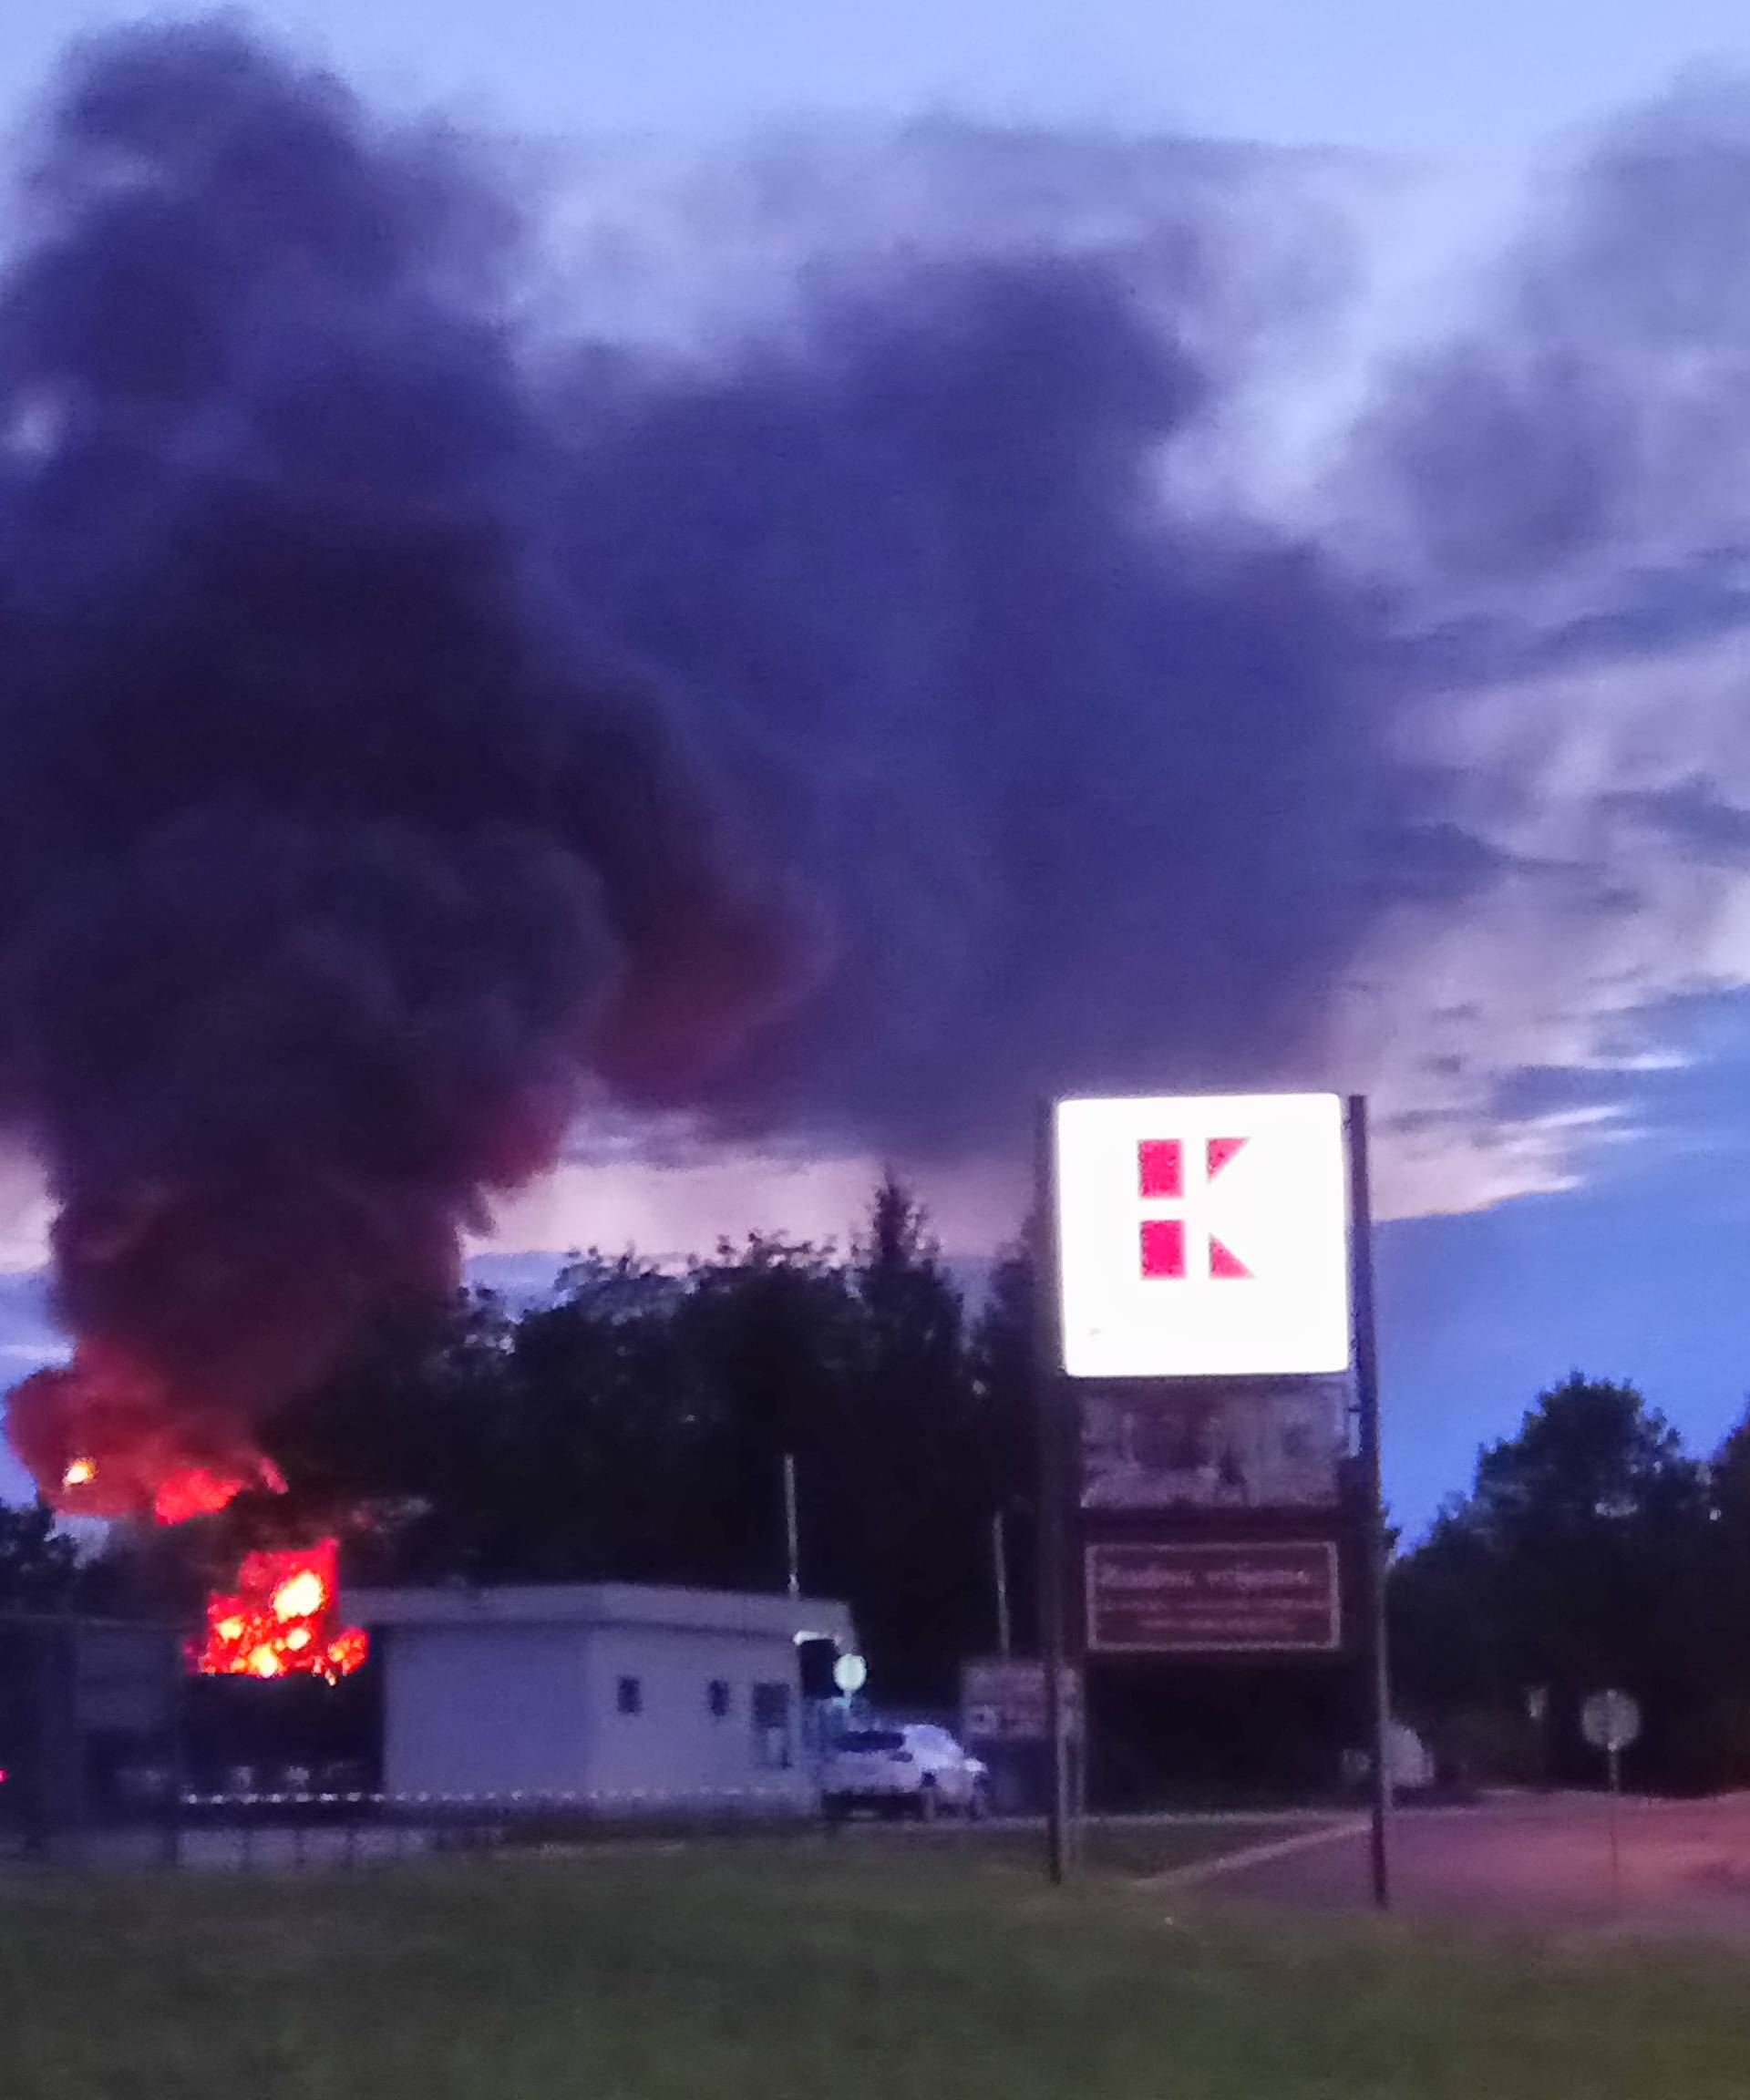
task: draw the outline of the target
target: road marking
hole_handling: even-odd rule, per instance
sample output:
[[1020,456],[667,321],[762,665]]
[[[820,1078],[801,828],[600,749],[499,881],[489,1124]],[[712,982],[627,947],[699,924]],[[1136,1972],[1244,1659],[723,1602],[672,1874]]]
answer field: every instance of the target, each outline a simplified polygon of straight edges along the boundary
[[1306,1850],[1364,1835],[1370,1827],[1369,1818],[1359,1817],[1328,1825],[1288,1838],[1265,1842],[1145,1878],[1137,1886],[1152,1889],[1188,1886],[1275,1861]]

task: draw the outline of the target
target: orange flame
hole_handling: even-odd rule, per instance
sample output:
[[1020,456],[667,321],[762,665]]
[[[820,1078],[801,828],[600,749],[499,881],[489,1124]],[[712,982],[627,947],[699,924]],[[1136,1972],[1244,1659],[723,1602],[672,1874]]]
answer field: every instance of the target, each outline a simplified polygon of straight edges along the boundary
[[221,1511],[242,1491],[257,1484],[276,1492],[284,1491],[284,1481],[266,1460],[262,1460],[254,1477],[200,1466],[184,1466],[160,1479],[151,1500],[155,1521],[167,1527]]
[[362,1630],[337,1626],[338,1544],[333,1538],[304,1549],[252,1552],[242,1561],[234,1592],[215,1592],[208,1601],[206,1639],[191,1660],[200,1673],[249,1675],[266,1680],[291,1674],[323,1675],[332,1683],[361,1667],[368,1655],[368,1638]]
[[152,1515],[162,1524],[174,1524],[218,1512],[242,1491],[283,1492],[283,1479],[236,1424],[175,1405],[161,1381],[111,1346],[88,1338],[73,1364],[46,1367],[21,1382],[5,1396],[5,1437],[55,1508],[66,1514],[117,1519]]

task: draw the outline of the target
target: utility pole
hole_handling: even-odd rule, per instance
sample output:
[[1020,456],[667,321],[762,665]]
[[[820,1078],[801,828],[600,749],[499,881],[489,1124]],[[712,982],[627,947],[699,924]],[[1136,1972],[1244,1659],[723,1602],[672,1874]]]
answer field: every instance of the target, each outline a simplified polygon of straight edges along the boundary
[[794,1453],[785,1453],[783,1462],[783,1473],[786,1526],[788,1594],[794,1599],[800,1595],[799,1567],[799,1539],[796,1463]]
[[1005,1514],[1000,1508],[993,1513],[992,1522],[992,1544],[997,1628],[998,1652],[1005,1661],[1012,1653],[1012,1628],[1007,1560]]

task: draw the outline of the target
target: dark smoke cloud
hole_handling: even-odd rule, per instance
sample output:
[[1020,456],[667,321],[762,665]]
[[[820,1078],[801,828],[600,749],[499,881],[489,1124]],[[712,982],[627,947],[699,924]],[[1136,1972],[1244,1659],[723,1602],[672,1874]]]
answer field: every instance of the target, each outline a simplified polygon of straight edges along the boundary
[[844,946],[834,975],[741,1075],[733,1098],[768,1117],[817,1117],[846,1136],[936,1154],[1014,1141],[1030,1096],[1045,1086],[1189,1078],[1213,1067],[1256,1078],[1317,1054],[1316,1014],[1370,914],[1376,835],[1395,825],[1396,858],[1415,865],[1417,786],[1390,757],[1381,726],[1388,661],[1374,608],[1310,547],[1261,529],[1213,528],[1162,505],[1156,476],[1215,405],[1211,373],[1139,313],[1123,280],[1088,258],[915,267],[826,298],[808,335],[696,377],[615,396],[612,417],[592,420],[585,387],[567,425],[573,478],[567,538],[574,573],[630,641],[735,706],[775,756],[767,792],[771,835],[828,899]]
[[[1664,516],[1639,372],[1705,338],[1724,416],[1735,314],[1653,283],[1607,295],[1659,223],[1658,181],[1605,155],[1511,283],[1489,330],[1393,375],[1340,478],[1384,585],[1206,479],[1271,335],[1300,343],[1347,262],[1249,226],[1228,168],[1190,149],[1125,162],[1133,192],[1115,201],[1089,155],[930,131],[914,149],[960,183],[961,219],[814,252],[764,325],[657,351],[554,320],[512,210],[454,138],[395,130],[232,28],[191,27],[103,41],[69,67],[25,193],[26,234],[0,291],[0,1108],[44,1161],[57,1200],[57,1302],[80,1359],[14,1395],[12,1437],[46,1483],[94,1455],[93,1506],[129,1506],[191,1463],[228,1482],[252,1468],[248,1426],[322,1371],[371,1304],[453,1278],[458,1231],[551,1159],[580,1112],[617,1101],[681,1111],[715,1135],[973,1158],[1024,1145],[1030,1102],[1052,1087],[1344,1078],[1332,1031],[1382,923],[1406,908],[1456,919],[1509,881],[1535,892],[1537,859],[1473,826],[1418,734],[1471,685],[1576,644],[1512,595],[1574,568],[1650,565]],[[755,169],[761,206],[801,221],[809,170],[778,156]]]
[[548,558],[547,440],[520,384],[497,282],[510,217],[468,179],[450,141],[382,132],[331,81],[298,76],[230,29],[188,28],[105,42],[70,66],[30,179],[28,234],[0,293],[0,416],[13,438],[0,477],[0,1103],[42,1158],[56,1201],[56,1304],[80,1356],[13,1396],[12,1441],[50,1489],[82,1458],[96,1477],[73,1500],[107,1512],[152,1501],[180,1469],[204,1466],[217,1492],[250,1468],[247,1425],[327,1366],[365,1309],[392,1293],[453,1284],[458,1230],[551,1159],[595,1070],[634,1095],[692,1081],[784,992],[803,957],[800,921],[757,876],[683,726],[636,685],[600,669]]
[[1468,592],[1524,608],[1536,583],[1610,596],[1626,563],[1683,563],[1706,550],[1750,540],[1750,82],[1698,78],[1600,129],[1491,273],[1473,324],[1401,365],[1360,422],[1348,492],[1372,555],[1420,574],[1424,586],[1448,599]]

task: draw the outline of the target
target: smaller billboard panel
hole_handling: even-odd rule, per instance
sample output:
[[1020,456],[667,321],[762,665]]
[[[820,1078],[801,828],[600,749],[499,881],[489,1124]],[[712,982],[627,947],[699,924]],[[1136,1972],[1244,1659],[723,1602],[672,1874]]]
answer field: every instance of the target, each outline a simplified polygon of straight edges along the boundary
[[1192,1653],[1333,1652],[1342,1643],[1337,1547],[1330,1540],[1227,1542],[1101,1542],[1086,1547],[1087,1634],[1089,1650],[1108,1653]]
[[1084,1392],[1080,1406],[1081,1505],[1090,1512],[1199,1508],[1330,1508],[1339,1501],[1342,1464],[1347,1449],[1347,1392],[1342,1382],[1312,1382],[1282,1389],[1213,1383],[1189,1392],[1144,1386]]

